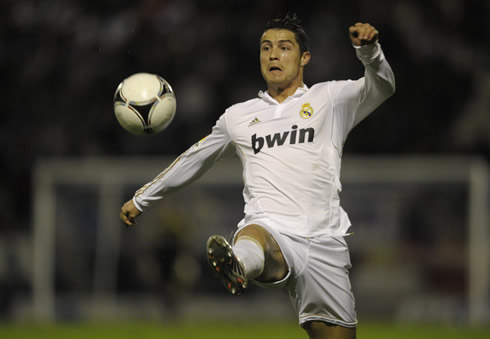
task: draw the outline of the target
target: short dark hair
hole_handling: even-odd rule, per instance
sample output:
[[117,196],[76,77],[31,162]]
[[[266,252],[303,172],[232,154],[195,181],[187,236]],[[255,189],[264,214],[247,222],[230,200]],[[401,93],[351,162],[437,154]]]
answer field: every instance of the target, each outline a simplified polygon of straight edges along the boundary
[[309,46],[308,37],[305,31],[301,25],[300,26],[301,21],[295,13],[288,13],[283,17],[279,17],[271,20],[266,23],[264,32],[270,29],[284,29],[292,31],[295,35],[295,37],[299,45],[301,54],[309,50]]

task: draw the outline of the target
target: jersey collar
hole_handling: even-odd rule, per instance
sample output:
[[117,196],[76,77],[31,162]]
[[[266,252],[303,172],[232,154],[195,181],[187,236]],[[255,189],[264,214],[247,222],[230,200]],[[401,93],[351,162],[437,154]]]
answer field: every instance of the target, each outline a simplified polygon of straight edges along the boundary
[[[301,96],[309,89],[307,85],[305,84],[304,83],[302,87],[298,87],[294,94],[288,97],[283,103],[285,103],[294,98],[297,98]],[[260,90],[258,93],[258,97],[268,102],[276,104],[280,104],[273,98],[272,98],[267,90],[265,91]]]

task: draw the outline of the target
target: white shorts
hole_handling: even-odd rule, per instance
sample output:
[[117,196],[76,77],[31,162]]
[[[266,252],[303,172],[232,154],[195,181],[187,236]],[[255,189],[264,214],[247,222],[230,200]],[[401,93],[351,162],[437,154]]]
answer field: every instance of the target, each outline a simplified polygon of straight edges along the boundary
[[354,297],[351,288],[349,273],[351,266],[349,252],[344,237],[338,236],[320,236],[308,238],[278,232],[268,225],[267,220],[260,219],[247,222],[247,225],[256,224],[266,229],[274,238],[280,247],[289,269],[287,276],[280,281],[269,283],[252,282],[263,287],[287,287],[292,304],[297,314],[301,327],[310,321],[320,321],[352,328],[357,326],[357,320]]

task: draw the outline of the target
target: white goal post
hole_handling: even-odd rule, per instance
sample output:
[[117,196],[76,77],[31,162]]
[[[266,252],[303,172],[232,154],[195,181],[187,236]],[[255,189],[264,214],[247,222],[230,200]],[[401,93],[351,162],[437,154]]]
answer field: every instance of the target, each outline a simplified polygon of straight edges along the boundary
[[[123,185],[141,185],[150,180],[174,159],[155,157],[102,157],[100,158],[77,158],[45,159],[38,161],[33,172],[33,205],[32,234],[33,246],[32,285],[33,291],[32,308],[35,319],[43,321],[51,321],[55,319],[56,294],[55,289],[55,248],[57,205],[56,185],[92,185],[98,188],[97,209],[112,212],[97,214],[98,225],[106,225],[97,229],[97,244],[95,244],[95,264],[93,282],[93,294],[110,294],[114,285],[115,274],[121,227],[118,217],[121,201],[130,197],[124,197]],[[407,184],[461,182],[467,186],[467,218],[465,227],[467,231],[467,321],[471,324],[483,324],[489,320],[489,290],[490,286],[489,257],[489,167],[484,159],[477,157],[405,156],[345,156],[342,171],[342,184],[369,183],[402,183]],[[206,184],[241,183],[241,167],[238,160],[220,162],[201,178],[195,184]]]

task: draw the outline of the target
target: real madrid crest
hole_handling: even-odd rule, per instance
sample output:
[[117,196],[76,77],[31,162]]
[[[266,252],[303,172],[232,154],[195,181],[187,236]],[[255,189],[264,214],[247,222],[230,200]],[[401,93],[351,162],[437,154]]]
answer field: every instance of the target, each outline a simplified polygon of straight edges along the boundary
[[305,119],[309,119],[313,114],[314,111],[310,104],[311,103],[306,103],[302,105],[300,112],[300,116]]

